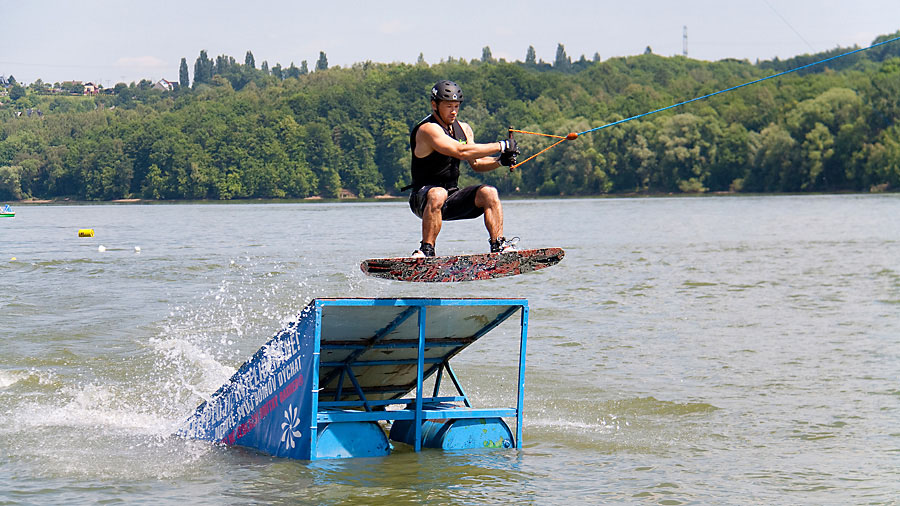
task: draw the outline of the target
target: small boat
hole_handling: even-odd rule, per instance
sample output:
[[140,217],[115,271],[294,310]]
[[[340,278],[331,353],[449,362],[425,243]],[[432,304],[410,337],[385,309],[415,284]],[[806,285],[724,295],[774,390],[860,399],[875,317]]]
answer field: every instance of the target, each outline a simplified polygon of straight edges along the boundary
[[1,209],[0,210],[0,217],[14,217],[15,215],[15,211],[11,209],[9,205],[7,204]]

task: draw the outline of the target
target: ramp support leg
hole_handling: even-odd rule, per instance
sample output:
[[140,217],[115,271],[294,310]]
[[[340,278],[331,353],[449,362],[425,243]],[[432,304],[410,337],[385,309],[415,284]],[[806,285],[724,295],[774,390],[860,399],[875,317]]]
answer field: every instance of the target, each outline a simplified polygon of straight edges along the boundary
[[522,433],[523,417],[524,395],[525,356],[527,336],[528,314],[529,309],[527,305],[522,307],[520,330],[521,332],[519,358],[519,371],[517,393],[516,418],[516,426],[515,445],[517,449],[522,449]]
[[418,321],[418,355],[416,387],[415,424],[415,452],[421,451],[422,445],[421,439],[422,435],[423,409],[422,396],[424,363],[425,341],[426,313],[426,306],[419,306]]

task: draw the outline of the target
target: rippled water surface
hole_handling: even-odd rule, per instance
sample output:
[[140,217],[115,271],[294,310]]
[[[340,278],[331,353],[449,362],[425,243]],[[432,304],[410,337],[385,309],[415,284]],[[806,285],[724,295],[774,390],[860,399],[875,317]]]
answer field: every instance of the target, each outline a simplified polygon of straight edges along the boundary
[[[505,279],[449,285],[404,284],[363,277],[357,266],[362,258],[408,254],[417,246],[419,223],[404,203],[19,206],[16,218],[0,218],[0,503],[70,503],[127,502],[379,504],[592,503],[669,504],[897,504],[900,484],[900,195],[507,201],[507,235],[521,236],[520,247],[562,246],[568,253],[562,264],[544,271]],[[531,307],[523,450],[411,453],[401,445],[388,458],[306,462],[270,458],[251,451],[171,438],[172,431],[247,358],[313,297],[525,297]],[[515,377],[516,332],[499,328],[455,358],[456,370],[476,406],[504,406]],[[485,251],[488,244],[481,224],[475,221],[446,223],[437,246],[439,254]],[[77,238],[79,228],[94,228],[95,238]]]

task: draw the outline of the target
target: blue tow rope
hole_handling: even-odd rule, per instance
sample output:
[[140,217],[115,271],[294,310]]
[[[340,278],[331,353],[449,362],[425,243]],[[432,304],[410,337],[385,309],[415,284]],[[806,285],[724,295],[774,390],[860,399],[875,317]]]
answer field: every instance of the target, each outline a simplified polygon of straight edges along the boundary
[[899,40],[900,37],[895,37],[869,46],[831,57],[812,63],[739,85],[685,101],[662,108],[627,118],[581,132],[577,134],[578,136],[595,131],[610,127],[687,104],[731,91],[767,80],[771,79],[818,65],[840,58],[864,51]]

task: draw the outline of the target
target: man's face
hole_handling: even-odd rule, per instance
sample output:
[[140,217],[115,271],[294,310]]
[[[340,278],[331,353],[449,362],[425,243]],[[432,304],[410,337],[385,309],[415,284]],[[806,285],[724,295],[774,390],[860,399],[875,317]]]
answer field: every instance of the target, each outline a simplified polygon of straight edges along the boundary
[[[460,102],[456,101],[441,101],[436,104],[436,108],[439,117],[445,124],[450,125],[456,120],[460,106]],[[435,102],[431,103],[435,105]]]

